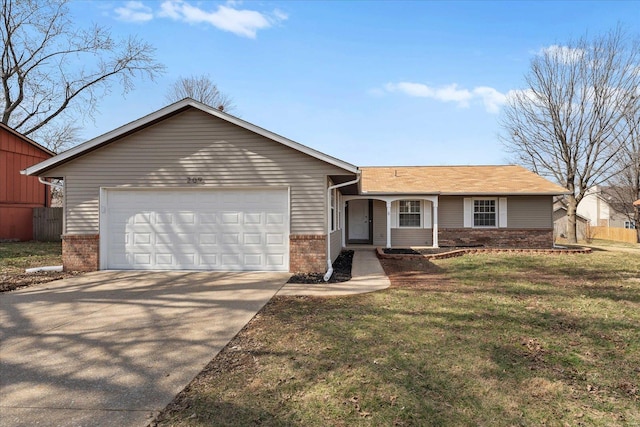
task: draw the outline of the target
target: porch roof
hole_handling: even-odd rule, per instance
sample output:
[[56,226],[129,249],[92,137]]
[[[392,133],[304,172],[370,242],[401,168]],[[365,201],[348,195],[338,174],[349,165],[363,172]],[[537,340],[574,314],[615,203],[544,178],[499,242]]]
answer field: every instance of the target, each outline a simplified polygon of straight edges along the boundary
[[363,194],[404,194],[477,195],[557,195],[569,193],[566,189],[520,166],[514,165],[502,165],[500,166],[423,166],[401,167],[361,167],[361,190]]

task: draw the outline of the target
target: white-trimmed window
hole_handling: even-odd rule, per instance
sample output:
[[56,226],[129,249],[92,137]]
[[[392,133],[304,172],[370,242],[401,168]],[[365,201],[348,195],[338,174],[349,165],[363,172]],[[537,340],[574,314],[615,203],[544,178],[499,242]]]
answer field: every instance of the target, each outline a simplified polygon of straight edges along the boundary
[[507,215],[507,198],[503,197],[477,197],[475,198],[464,198],[463,205],[464,212],[463,214],[464,228],[506,228],[508,220]]
[[331,207],[331,231],[336,231],[336,223],[337,225],[336,216],[336,189],[331,190],[331,201],[330,199]]
[[624,228],[627,229],[634,229],[636,228],[635,223],[635,221],[625,221],[624,224]]
[[421,204],[420,200],[400,200],[399,202],[398,223],[399,227],[416,228],[421,226]]
[[496,199],[473,199],[473,227],[497,227],[497,203]]

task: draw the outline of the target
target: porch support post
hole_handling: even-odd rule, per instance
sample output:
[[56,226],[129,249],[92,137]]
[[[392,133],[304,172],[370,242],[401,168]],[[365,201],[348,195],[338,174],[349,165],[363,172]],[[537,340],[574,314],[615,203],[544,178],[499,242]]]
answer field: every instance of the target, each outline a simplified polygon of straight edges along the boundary
[[347,202],[343,200],[342,207],[341,217],[342,221],[341,226],[341,231],[343,247],[347,246],[346,234],[345,229],[346,231],[346,225],[347,219],[346,212]]
[[439,247],[438,238],[438,199],[436,196],[436,198],[433,202],[433,226],[432,230],[433,234],[432,238],[433,246],[435,248]]
[[386,248],[391,248],[391,201],[386,200],[386,217],[387,215],[386,224]]

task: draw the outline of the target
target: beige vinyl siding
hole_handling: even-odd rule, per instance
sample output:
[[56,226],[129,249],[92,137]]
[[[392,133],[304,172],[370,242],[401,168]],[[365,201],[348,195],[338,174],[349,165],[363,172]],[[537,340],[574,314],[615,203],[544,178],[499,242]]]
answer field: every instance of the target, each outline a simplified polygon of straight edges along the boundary
[[511,196],[507,198],[507,220],[508,228],[541,229],[548,229],[553,228],[553,208],[551,196]]
[[464,225],[464,214],[463,197],[455,196],[439,196],[438,219],[438,224],[439,228],[462,228]]
[[386,246],[386,224],[387,220],[386,207],[386,203],[382,201],[378,200],[373,200],[373,244],[377,246]]
[[400,228],[393,228],[391,231],[391,245],[395,247],[400,246],[400,247],[419,246],[432,246],[433,238],[432,240],[433,230],[429,228],[427,229],[420,229],[414,228],[410,229]]
[[330,245],[330,254],[331,260],[333,263],[340,253],[343,247],[342,242],[342,230],[337,230],[332,232],[330,236],[331,240]]
[[[276,142],[195,109],[186,111],[87,154],[80,158],[48,172],[47,176],[61,176],[65,178],[66,234],[98,234],[98,203],[100,187],[110,187],[207,188],[279,187],[290,189],[291,234],[322,234],[326,232],[326,175],[347,175],[346,171]],[[204,185],[187,184],[187,177],[198,177],[204,180]]]

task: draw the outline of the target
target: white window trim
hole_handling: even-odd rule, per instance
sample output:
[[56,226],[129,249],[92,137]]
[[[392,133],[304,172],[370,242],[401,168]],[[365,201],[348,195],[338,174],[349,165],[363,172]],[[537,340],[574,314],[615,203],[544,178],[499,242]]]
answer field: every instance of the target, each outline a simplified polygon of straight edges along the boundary
[[331,233],[340,229],[339,227],[338,220],[339,216],[337,214],[337,189],[333,189],[331,192],[330,202],[331,204],[331,209],[330,209],[332,217],[331,220]]
[[[463,202],[464,228],[485,229],[507,228],[507,197],[473,197],[471,198],[464,198]],[[476,200],[491,200],[495,201],[496,212],[495,213],[496,225],[490,226],[483,226],[475,225],[474,216],[475,211],[474,206]]]
[[[396,220],[397,228],[408,229],[419,229],[423,228],[424,210],[423,201],[418,199],[405,199],[397,201],[397,205]],[[408,201],[414,202],[418,202],[419,209],[418,213],[420,217],[419,226],[402,226],[400,223],[400,218],[401,214],[414,214],[416,213],[401,212],[400,207],[401,202],[410,202]]]

